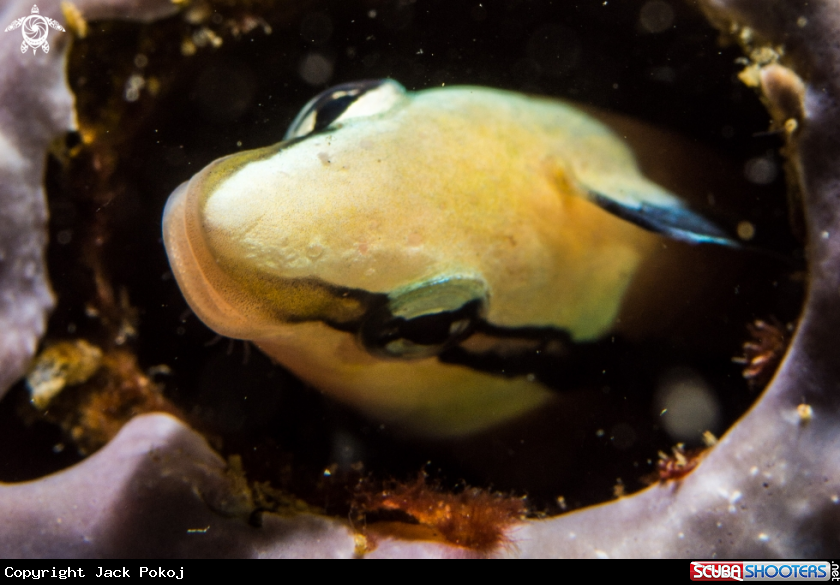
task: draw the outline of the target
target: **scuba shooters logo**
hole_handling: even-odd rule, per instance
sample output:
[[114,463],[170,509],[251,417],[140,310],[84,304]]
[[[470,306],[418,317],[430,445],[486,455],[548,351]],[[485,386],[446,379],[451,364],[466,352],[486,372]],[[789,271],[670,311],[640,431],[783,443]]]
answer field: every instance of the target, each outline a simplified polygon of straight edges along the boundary
[[56,20],[40,15],[37,5],[33,5],[29,16],[19,18],[6,27],[5,32],[22,28],[23,41],[20,48],[22,53],[26,53],[30,46],[33,50],[33,55],[37,53],[37,49],[41,48],[45,54],[49,52],[50,47],[47,41],[48,31],[49,27],[62,32],[66,31]]
[[755,561],[692,561],[690,568],[690,580],[696,581],[839,581],[837,562],[819,561],[777,561],[773,562]]

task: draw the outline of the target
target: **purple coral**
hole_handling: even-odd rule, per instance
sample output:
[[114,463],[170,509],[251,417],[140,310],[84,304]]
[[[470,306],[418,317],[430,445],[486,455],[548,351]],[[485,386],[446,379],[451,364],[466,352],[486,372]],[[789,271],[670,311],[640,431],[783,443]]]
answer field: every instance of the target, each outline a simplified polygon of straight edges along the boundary
[[[71,97],[68,91],[56,92],[51,90],[57,85],[61,86],[63,78],[63,51],[69,40],[58,35],[53,55],[22,54],[20,50],[20,32],[7,31],[0,44],[0,58],[4,64],[0,74],[0,157],[0,199],[3,203],[0,215],[0,356],[0,396],[23,373],[45,328],[46,313],[53,307],[53,297],[46,279],[44,260],[47,214],[43,184],[46,162],[45,152],[50,143],[71,127],[73,118]],[[7,24],[29,12],[30,6],[16,1],[0,12],[0,21]]]
[[[46,316],[54,302],[47,278],[44,263],[47,215],[43,183],[46,167],[46,152],[50,145],[74,127],[73,98],[66,84],[64,69],[71,33],[52,31],[52,51],[48,54],[20,53],[20,30],[6,31],[0,39],[0,105],[0,199],[2,206],[0,213],[0,347],[0,396],[23,374],[45,329]],[[88,18],[129,18],[147,21],[173,13],[176,7],[164,0],[122,2],[118,0],[76,1],[77,6]],[[7,4],[0,14],[0,22],[7,24],[30,13],[31,2],[18,1]],[[56,2],[44,7],[43,16],[63,21]]]

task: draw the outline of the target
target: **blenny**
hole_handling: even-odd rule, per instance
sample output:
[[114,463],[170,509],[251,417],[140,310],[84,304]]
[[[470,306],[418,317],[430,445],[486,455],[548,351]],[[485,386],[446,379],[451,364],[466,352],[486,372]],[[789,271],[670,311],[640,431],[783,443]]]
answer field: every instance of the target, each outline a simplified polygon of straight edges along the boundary
[[190,306],[207,325],[222,335],[251,341],[310,384],[373,417],[428,436],[457,436],[481,430],[540,406],[553,392],[524,368],[505,369],[505,360],[527,353],[551,355],[574,368],[577,349],[614,335],[641,336],[667,320],[672,306],[684,307],[664,281],[679,281],[680,259],[693,244],[737,245],[725,232],[640,172],[633,150],[611,128],[568,103],[482,87],[448,87],[409,92],[391,79],[337,85],[311,100],[294,120],[282,143],[216,160],[174,191],[163,214],[164,239],[172,270]]

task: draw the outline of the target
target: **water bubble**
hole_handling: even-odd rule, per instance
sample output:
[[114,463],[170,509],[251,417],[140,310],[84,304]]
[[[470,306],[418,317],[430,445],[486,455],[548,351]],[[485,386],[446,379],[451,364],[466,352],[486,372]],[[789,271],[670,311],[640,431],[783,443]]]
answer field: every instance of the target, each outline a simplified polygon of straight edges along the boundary
[[132,74],[126,82],[125,91],[125,101],[132,102],[139,100],[140,92],[145,85],[145,80],[142,75],[136,74]]
[[706,382],[693,370],[680,368],[669,371],[662,379],[657,390],[657,410],[667,410],[660,419],[665,429],[674,441],[698,440],[704,431],[716,428],[719,421],[720,406],[716,397]]
[[299,73],[304,81],[312,85],[321,85],[327,83],[333,75],[333,65],[331,61],[321,54],[312,52],[306,55],[301,62],[299,68]]
[[643,29],[651,33],[659,33],[665,31],[673,25],[674,17],[674,13],[672,7],[668,3],[661,0],[651,0],[643,5],[641,9],[639,21]]
[[751,240],[755,235],[756,230],[754,224],[748,221],[740,221],[737,226],[737,233],[740,239],[747,241]]
[[747,161],[744,168],[745,177],[751,182],[756,184],[763,185],[772,183],[776,178],[778,174],[778,167],[772,158],[768,157],[756,157]]
[[64,245],[69,244],[72,240],[73,233],[72,230],[62,230],[57,233],[56,239],[58,244]]

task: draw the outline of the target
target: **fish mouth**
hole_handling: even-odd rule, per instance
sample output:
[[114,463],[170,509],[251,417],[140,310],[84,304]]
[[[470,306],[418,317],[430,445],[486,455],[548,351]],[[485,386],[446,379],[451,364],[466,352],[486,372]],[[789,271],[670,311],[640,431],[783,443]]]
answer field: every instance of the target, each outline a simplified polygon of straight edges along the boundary
[[191,187],[198,176],[176,188],[167,200],[163,213],[162,224],[163,239],[172,272],[188,304],[198,317],[212,329],[221,335],[243,339],[253,335],[253,326],[246,315],[218,291],[234,290],[223,272],[216,267],[200,233],[200,225],[191,200]]

